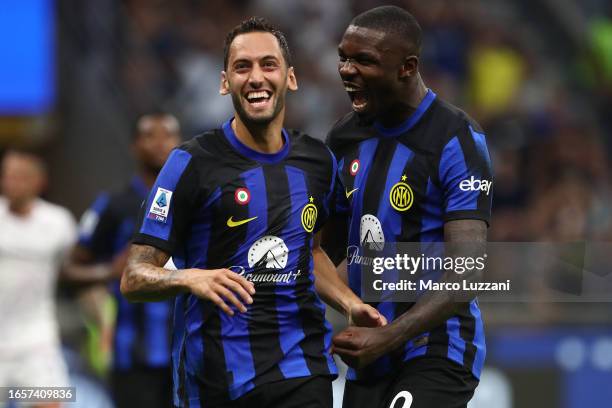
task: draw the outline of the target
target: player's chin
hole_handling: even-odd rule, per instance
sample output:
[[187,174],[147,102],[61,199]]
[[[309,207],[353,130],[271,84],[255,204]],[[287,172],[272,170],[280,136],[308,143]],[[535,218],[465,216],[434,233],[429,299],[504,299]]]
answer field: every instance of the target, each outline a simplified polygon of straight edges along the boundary
[[273,104],[271,104],[265,109],[254,109],[250,106],[244,106],[245,119],[249,122],[257,124],[266,124],[270,122],[275,118],[276,114],[276,110]]
[[259,112],[253,113],[246,111],[246,117],[242,121],[254,124],[263,125],[267,124],[273,121],[274,117],[275,117],[274,112]]
[[367,105],[356,109],[354,105],[352,106],[353,110],[358,116],[360,120],[361,121],[366,122],[370,122],[376,119],[377,112],[371,104],[368,103]]

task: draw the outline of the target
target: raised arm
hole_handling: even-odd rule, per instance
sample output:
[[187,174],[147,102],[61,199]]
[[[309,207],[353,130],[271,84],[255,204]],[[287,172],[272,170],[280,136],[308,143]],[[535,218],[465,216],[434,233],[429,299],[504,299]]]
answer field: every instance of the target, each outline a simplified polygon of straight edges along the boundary
[[253,300],[251,296],[256,292],[253,284],[241,276],[227,269],[216,269],[212,270],[198,269],[190,269],[168,270],[163,267],[170,257],[167,253],[152,246],[132,244],[130,248],[126,267],[121,280],[121,292],[129,301],[156,301],[173,297],[180,293],[191,293],[203,299],[210,300],[230,316],[234,314],[233,308],[228,305],[227,301],[241,312],[247,312],[244,303],[251,304]]

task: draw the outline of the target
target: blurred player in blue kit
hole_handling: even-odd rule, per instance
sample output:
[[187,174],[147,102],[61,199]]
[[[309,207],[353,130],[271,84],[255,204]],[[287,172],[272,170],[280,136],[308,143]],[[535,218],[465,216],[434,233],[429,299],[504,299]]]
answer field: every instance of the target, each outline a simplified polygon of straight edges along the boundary
[[[231,96],[236,115],[218,128],[197,136],[174,151],[162,169],[144,206],[122,280],[122,293],[132,301],[152,301],[176,297],[175,316],[185,324],[175,326],[173,350],[174,404],[181,407],[313,407],[330,408],[332,404],[332,381],[338,372],[328,351],[331,345],[331,327],[326,321],[323,300],[342,312],[355,324],[377,326],[386,323],[375,309],[363,303],[339,278],[332,263],[319,246],[318,232],[327,218],[336,175],[336,160],[323,143],[299,132],[283,129],[286,91],[297,91],[297,82],[285,36],[262,19],[251,18],[236,27],[226,38],[220,93]],[[172,271],[162,268],[171,255],[178,270]]]
[[116,323],[114,329],[102,317],[102,348],[109,347],[105,342],[112,342],[113,360],[111,370],[111,385],[113,397],[118,408],[142,406],[153,407],[166,407],[172,404],[170,359],[171,347],[172,304],[168,301],[143,304],[131,304],[120,294],[119,285],[121,274],[126,258],[128,245],[136,227],[138,212],[168,155],[181,141],[179,123],[174,116],[164,113],[153,113],[140,116],[133,130],[132,152],[136,160],[137,172],[123,189],[114,193],[101,193],[82,217],[78,243],[72,252],[71,261],[67,268],[70,280],[91,284],[110,283],[110,290],[117,304]]
[[[484,134],[476,122],[461,110],[443,101],[424,84],[419,72],[419,58],[421,47],[421,28],[412,15],[397,6],[383,6],[365,12],[354,18],[346,30],[339,45],[339,73],[352,103],[353,111],[337,122],[329,133],[328,142],[338,161],[339,182],[336,187],[335,225],[348,224],[348,245],[357,249],[360,245],[408,242],[485,243],[490,214],[492,191],[491,165]],[[333,338],[334,349],[350,366],[345,387],[344,404],[345,408],[404,407],[465,407],[475,391],[484,362],[485,346],[483,325],[477,301],[457,302],[449,293],[438,292],[424,294],[416,303],[383,301],[371,304],[391,323],[381,328],[349,327]],[[349,286],[361,296],[362,265],[358,262],[346,262]],[[459,276],[450,270],[439,279],[453,281]]]

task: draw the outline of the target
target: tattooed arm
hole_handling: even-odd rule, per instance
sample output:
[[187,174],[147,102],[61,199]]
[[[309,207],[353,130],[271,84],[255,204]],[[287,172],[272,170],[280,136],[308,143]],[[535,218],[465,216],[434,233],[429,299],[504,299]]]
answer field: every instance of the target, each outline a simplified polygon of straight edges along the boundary
[[241,276],[227,269],[216,269],[212,270],[194,269],[167,270],[163,267],[169,258],[168,254],[152,246],[132,244],[130,248],[126,267],[121,280],[121,292],[129,301],[157,301],[173,297],[180,293],[191,293],[203,299],[210,300],[228,314],[233,315],[234,311],[226,302],[230,303],[241,312],[247,311],[243,303],[252,304],[252,296],[255,292],[253,284]]
[[[379,357],[403,345],[407,341],[438,326],[465,307],[471,299],[467,299],[464,293],[457,293],[450,291],[428,291],[410,309],[386,326],[376,329],[356,327],[350,327],[334,337],[334,351],[340,355],[350,366],[361,367],[370,363]],[[447,256],[455,257],[476,257],[482,255],[486,241],[487,228],[484,221],[474,220],[458,220],[446,222],[444,230]],[[463,279],[470,280],[478,280],[481,273],[475,268],[459,274],[454,271],[447,271],[438,282],[458,282]]]

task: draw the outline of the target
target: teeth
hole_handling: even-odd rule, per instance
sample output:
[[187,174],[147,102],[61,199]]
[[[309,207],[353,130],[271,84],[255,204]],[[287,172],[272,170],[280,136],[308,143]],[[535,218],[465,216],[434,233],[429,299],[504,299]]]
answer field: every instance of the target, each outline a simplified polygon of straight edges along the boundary
[[361,110],[367,106],[367,102],[361,103],[363,104],[358,104],[354,102],[353,101],[352,107],[353,105],[353,109],[357,110]]
[[268,98],[269,96],[268,92],[266,91],[260,91],[256,92],[251,92],[247,95],[247,99],[249,100],[261,98]]
[[356,92],[360,90],[358,88],[348,87],[350,86],[345,86],[345,90],[348,92]]

